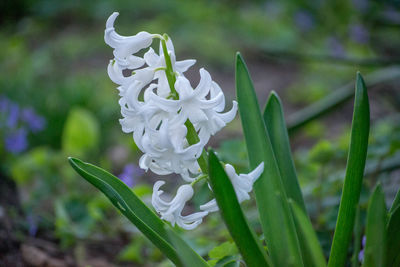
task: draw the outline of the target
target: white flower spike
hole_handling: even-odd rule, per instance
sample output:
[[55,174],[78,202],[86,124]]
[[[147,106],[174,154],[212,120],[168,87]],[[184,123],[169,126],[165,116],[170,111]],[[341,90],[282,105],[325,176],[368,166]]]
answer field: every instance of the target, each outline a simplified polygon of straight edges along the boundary
[[169,202],[162,200],[160,196],[163,194],[163,190],[159,190],[161,186],[166,183],[163,181],[157,181],[154,185],[153,189],[152,204],[156,211],[160,214],[162,219],[170,222],[173,226],[176,224],[182,228],[188,230],[194,229],[202,222],[202,218],[208,214],[208,212],[200,212],[194,213],[190,215],[184,216],[181,214],[184,207],[187,201],[191,199],[194,193],[193,188],[187,184],[180,186],[175,197]]
[[[153,206],[163,219],[186,229],[193,229],[198,226],[206,214],[219,210],[215,199],[201,206],[202,211],[186,216],[181,214],[186,202],[191,199],[194,193],[192,185],[203,179],[207,178],[206,154],[204,148],[211,136],[215,134],[234,118],[237,112],[237,104],[234,100],[231,110],[224,113],[225,105],[225,97],[219,85],[213,81],[210,74],[204,69],[200,69],[200,82],[194,89],[184,74],[196,61],[192,59],[177,61],[172,40],[165,34],[151,34],[147,32],[140,32],[133,36],[120,36],[113,27],[119,13],[115,12],[107,19],[104,40],[113,49],[114,59],[110,60],[107,71],[111,80],[118,85],[122,118],[120,122],[123,132],[131,133],[136,144],[143,153],[139,161],[139,166],[146,171],[150,170],[158,175],[179,174],[184,181],[193,183],[180,186],[175,197],[169,202],[161,199],[163,181],[159,181],[154,184],[152,199]],[[248,198],[254,182],[262,171],[263,165],[256,168],[252,173],[237,175],[231,165],[227,164],[225,168],[232,182],[240,202]],[[160,40],[158,54],[151,46],[154,39]],[[147,49],[142,58],[136,54],[143,49]],[[127,75],[130,70],[131,74]]]

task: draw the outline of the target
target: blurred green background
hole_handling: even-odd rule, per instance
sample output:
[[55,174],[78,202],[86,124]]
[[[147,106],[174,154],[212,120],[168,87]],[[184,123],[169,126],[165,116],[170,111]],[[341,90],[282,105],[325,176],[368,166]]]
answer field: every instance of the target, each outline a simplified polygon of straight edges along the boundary
[[[103,41],[105,21],[113,11],[121,12],[114,27],[123,35],[133,35],[142,30],[154,33],[167,33],[173,39],[178,59],[195,58],[198,63],[187,73],[194,83],[199,80],[198,68],[205,66],[224,91],[228,100],[234,100],[234,60],[236,51],[241,51],[247,61],[262,107],[271,89],[277,91],[283,101],[285,113],[289,118],[298,111],[338,90],[343,85],[353,81],[358,70],[366,77],[375,72],[395,71],[395,77],[369,86],[372,125],[366,175],[362,196],[362,217],[370,190],[379,179],[383,183],[389,203],[400,183],[399,163],[400,133],[400,68],[400,1],[338,0],[254,1],[202,0],[93,1],[8,0],[0,2],[0,266],[154,266],[156,261],[161,267],[171,264],[127,220],[121,217],[105,198],[76,174],[68,164],[66,156],[75,156],[109,170],[127,183],[148,204],[153,182],[160,178],[150,172],[145,173],[136,166],[140,154],[130,135],[122,133],[118,120],[120,116],[116,86],[108,78],[106,69],[113,52]],[[327,254],[336,218],[346,159],[350,123],[352,115],[352,100],[321,119],[310,122],[291,134],[291,141],[301,184],[313,222]],[[181,233],[198,252],[212,261],[237,252],[217,213],[195,230]],[[211,145],[217,149],[224,161],[234,164],[240,171],[247,171],[247,153],[242,139],[240,121],[236,120],[211,139]],[[193,199],[194,207],[208,198],[207,188],[202,188]],[[243,204],[249,217],[255,220],[254,202]],[[171,175],[168,182],[176,185],[181,181]],[[261,227],[253,222],[255,230]]]

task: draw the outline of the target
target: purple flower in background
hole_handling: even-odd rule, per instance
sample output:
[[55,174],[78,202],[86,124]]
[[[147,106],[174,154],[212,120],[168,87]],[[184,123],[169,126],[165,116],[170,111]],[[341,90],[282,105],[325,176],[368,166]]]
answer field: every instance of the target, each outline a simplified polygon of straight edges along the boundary
[[26,108],[22,110],[21,119],[28,124],[28,125],[32,132],[36,133],[37,132],[43,130],[44,126],[45,128],[46,123],[45,119],[41,116],[40,116],[31,108]]
[[37,219],[34,215],[30,214],[28,214],[26,218],[27,219],[28,227],[28,232],[30,236],[35,236],[38,230],[38,226]]
[[386,19],[392,23],[399,24],[400,24],[400,12],[394,8],[392,7],[388,7],[383,11],[383,15]]
[[135,178],[136,178],[143,175],[144,173],[144,171],[140,168],[134,164],[127,164],[124,168],[122,173],[118,176],[127,186],[132,187],[135,183]]
[[301,10],[297,12],[296,12],[294,16],[294,21],[298,28],[302,31],[307,32],[314,28],[315,23],[314,22],[314,18],[311,13],[305,10]]
[[23,128],[21,128],[8,134],[5,138],[5,146],[6,150],[14,154],[17,154],[23,151],[27,148],[28,144],[27,139],[27,131]]
[[327,39],[327,43],[328,47],[330,50],[332,55],[336,57],[343,57],[345,54],[346,53],[344,48],[342,44],[337,37],[332,36]]
[[350,26],[350,36],[354,41],[358,43],[363,44],[367,43],[369,40],[369,32],[363,25],[359,24],[355,24]]
[[20,110],[18,105],[14,103],[13,103],[9,105],[8,113],[7,124],[8,127],[12,128],[16,127],[18,122]]
[[364,259],[364,250],[366,243],[366,236],[364,235],[362,239],[362,250],[359,252],[358,259],[360,263],[363,263]]

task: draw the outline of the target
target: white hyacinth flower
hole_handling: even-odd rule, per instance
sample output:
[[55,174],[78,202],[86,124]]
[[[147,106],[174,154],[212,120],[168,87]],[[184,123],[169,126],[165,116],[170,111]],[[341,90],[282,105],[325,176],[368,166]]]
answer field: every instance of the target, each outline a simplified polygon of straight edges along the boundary
[[[251,193],[254,182],[260,177],[264,170],[264,162],[262,162],[251,172],[247,174],[237,174],[233,166],[229,164],[225,164],[225,170],[234,188],[239,204],[246,200],[250,199],[249,193]],[[200,209],[204,211],[213,212],[218,210],[218,208],[215,198],[205,204],[200,206]]]
[[178,188],[176,196],[169,202],[161,199],[160,195],[164,194],[162,190],[159,190],[161,186],[166,183],[163,181],[158,181],[154,184],[153,191],[152,200],[152,204],[156,211],[160,214],[161,218],[165,220],[170,222],[173,226],[176,224],[182,228],[188,230],[194,229],[202,222],[202,218],[208,214],[208,212],[197,212],[190,215],[184,216],[181,214],[184,207],[187,201],[191,199],[194,193],[193,188],[187,184],[183,185]]
[[208,142],[210,136],[214,134],[222,128],[228,123],[234,119],[237,111],[237,102],[233,100],[233,105],[231,110],[225,113],[222,113],[225,106],[225,98],[222,91],[218,85],[212,81],[210,74],[205,69],[200,69],[200,81],[197,87],[193,89],[188,80],[183,76],[179,76],[175,84],[175,88],[179,95],[179,100],[166,99],[158,95],[151,91],[148,94],[148,98],[161,109],[167,112],[174,114],[174,120],[171,122],[178,124],[182,124],[187,120],[191,121],[198,132],[201,140],[204,144]]
[[[211,136],[215,134],[233,120],[237,112],[237,102],[233,101],[231,110],[225,112],[225,97],[219,85],[213,81],[210,74],[204,69],[200,69],[200,82],[194,89],[184,74],[196,61],[192,59],[177,61],[172,40],[167,35],[153,34],[146,32],[140,32],[132,36],[122,36],[115,31],[114,24],[119,13],[115,12],[107,19],[104,40],[113,49],[114,59],[110,60],[107,71],[111,80],[118,85],[122,118],[120,122],[123,132],[131,133],[136,144],[143,153],[139,161],[139,166],[146,171],[150,170],[158,175],[178,174],[187,182],[193,184],[180,186],[175,197],[169,202],[162,200],[160,196],[164,192],[158,189],[165,183],[161,181],[156,182],[153,189],[152,204],[162,218],[185,229],[192,229],[201,223],[203,217],[209,213],[219,210],[215,199],[201,206],[202,211],[186,216],[181,214],[186,202],[191,199],[194,193],[192,186],[199,181],[208,177],[206,163],[207,154],[204,149]],[[231,165],[227,164],[225,169],[232,182],[240,202],[248,198],[253,184],[262,171],[263,165],[258,166],[252,173],[237,175]],[[151,46],[154,39],[160,40],[158,54]],[[137,52],[146,49],[144,56],[138,56]],[[130,70],[131,74],[127,75]]]
[[168,120],[162,122],[159,131],[152,131],[148,134],[144,135],[142,139],[142,144],[143,148],[146,152],[141,158],[138,165],[145,170],[150,169],[154,172],[160,175],[175,173],[181,174],[184,179],[188,181],[193,181],[189,176],[189,172],[195,174],[198,172],[199,167],[196,160],[201,153],[203,146],[202,142],[191,146],[188,146],[185,140],[187,130],[183,125],[171,127],[169,125]]
[[146,48],[150,46],[155,35],[151,34],[147,32],[140,32],[136,35],[127,37],[119,35],[114,28],[114,23],[119,13],[115,11],[108,19],[106,23],[105,35],[104,39],[106,43],[114,49],[114,53],[115,59],[118,65],[122,68],[136,69],[136,68],[140,67],[145,63],[144,59],[133,55],[142,49]]

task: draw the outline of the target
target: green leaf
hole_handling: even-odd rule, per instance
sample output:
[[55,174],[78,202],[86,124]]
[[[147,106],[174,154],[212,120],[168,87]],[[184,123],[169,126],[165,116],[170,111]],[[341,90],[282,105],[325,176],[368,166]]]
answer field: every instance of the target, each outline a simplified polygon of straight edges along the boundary
[[385,197],[380,184],[378,184],[370,200],[368,208],[366,228],[366,244],[364,250],[364,258],[363,267],[377,267],[385,265],[385,256],[386,248],[385,249],[386,242],[387,232],[386,226],[387,212],[385,202]]
[[286,193],[287,197],[291,199],[306,213],[306,208],[296,173],[294,162],[292,157],[288,134],[286,126],[281,102],[278,96],[275,92],[271,92],[263,114],[265,124],[269,135],[276,159]]
[[214,152],[210,148],[209,153],[209,173],[211,185],[213,191],[223,219],[244,260],[249,267],[254,266],[271,266],[268,260],[269,260],[261,244],[258,240],[254,232],[250,228],[246,219],[242,211],[232,184],[223,167]]
[[320,245],[316,234],[308,217],[297,203],[293,201],[290,201],[295,220],[299,235],[299,238],[303,238],[303,242],[301,242],[304,246],[306,253],[303,254],[303,259],[306,263],[307,261],[306,266],[316,266],[321,267],[326,266],[326,261],[324,257],[323,251]]
[[400,210],[400,206],[398,206],[391,214],[389,220],[387,228],[387,232],[386,253],[386,266],[389,267],[395,267],[400,266]]
[[[169,240],[169,236],[164,227],[167,225],[151,210],[133,193],[131,189],[124,184],[121,180],[104,170],[91,164],[82,162],[81,160],[73,158],[68,158],[71,165],[81,176],[107,196],[114,206],[118,208],[120,212],[132,222],[135,226],[177,266],[182,266],[182,264],[176,250]],[[181,238],[172,231],[172,235],[176,235],[177,240]],[[188,246],[187,250],[191,250]],[[193,250],[192,253],[196,254]]]
[[67,118],[64,128],[62,136],[62,148],[67,154],[82,155],[87,152],[97,147],[100,132],[98,123],[95,117],[88,111],[84,109],[78,108],[73,108],[70,112]]
[[181,261],[185,267],[209,267],[209,266],[206,261],[197,254],[193,252],[193,251],[172,229],[168,226],[165,227],[165,228],[172,243],[179,253],[178,254],[179,257]]
[[255,168],[262,162],[264,162],[264,171],[260,178],[254,183],[254,190],[263,230],[272,261],[277,266],[303,266],[299,245],[293,218],[287,201],[286,194],[282,181],[269,136],[264,123],[251,79],[247,68],[240,54],[238,52],[236,63],[236,89],[240,115],[241,119],[251,168]]
[[348,247],[352,236],[357,206],[359,201],[363,177],[368,146],[369,128],[370,119],[369,114],[369,106],[367,90],[361,74],[357,72],[357,80],[356,85],[353,117],[350,142],[350,146],[348,156],[345,177],[335,231],[330,255],[328,265],[330,267],[340,267],[345,265]]
[[[271,92],[264,111],[264,121],[269,135],[276,159],[284,187],[288,198],[293,200],[306,216],[303,219],[307,220],[307,225],[311,226],[309,230],[313,231],[311,223],[308,217],[304,201],[297,177],[293,159],[292,157],[288,134],[286,126],[281,102],[278,96],[275,92]],[[299,244],[301,249],[303,261],[306,266],[326,266],[326,263],[323,254],[314,253],[314,249],[312,245],[316,245],[322,251],[318,242],[315,244],[309,244],[310,239],[307,232],[303,228],[307,226],[300,224],[302,220],[296,219],[295,222],[296,229],[299,239]]]

